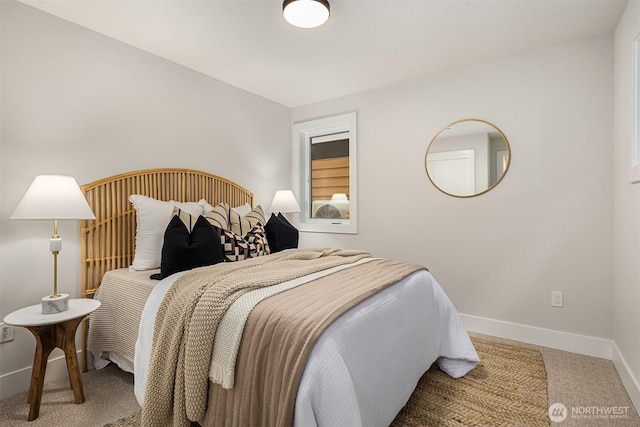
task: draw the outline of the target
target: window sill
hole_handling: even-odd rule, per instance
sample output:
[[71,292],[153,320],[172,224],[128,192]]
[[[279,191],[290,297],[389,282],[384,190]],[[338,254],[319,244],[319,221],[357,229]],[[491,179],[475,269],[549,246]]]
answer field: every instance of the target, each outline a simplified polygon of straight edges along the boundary
[[331,223],[329,222],[325,223],[321,223],[299,222],[294,224],[300,232],[328,233],[345,234],[357,234],[357,230],[355,225],[353,222],[337,223]]

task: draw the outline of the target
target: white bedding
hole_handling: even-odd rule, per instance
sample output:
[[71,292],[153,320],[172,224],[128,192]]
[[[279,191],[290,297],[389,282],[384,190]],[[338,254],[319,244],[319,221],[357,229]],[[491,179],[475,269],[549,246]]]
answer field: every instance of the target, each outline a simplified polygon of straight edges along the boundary
[[[422,374],[437,360],[441,369],[456,378],[464,375],[480,361],[465,329],[449,299],[430,273],[423,270],[411,275],[350,310],[333,323],[323,334],[312,351],[301,381],[296,400],[294,424],[300,426],[335,426],[339,425],[362,426],[388,426],[407,401]],[[163,279],[154,289],[143,311],[138,339],[136,343],[134,363],[135,380],[134,385],[136,397],[142,406],[156,312],[165,293],[181,273]]]

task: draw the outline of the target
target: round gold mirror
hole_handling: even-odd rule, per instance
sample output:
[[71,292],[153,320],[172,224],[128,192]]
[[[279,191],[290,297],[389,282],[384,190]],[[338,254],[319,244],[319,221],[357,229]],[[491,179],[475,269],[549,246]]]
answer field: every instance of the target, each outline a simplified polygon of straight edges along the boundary
[[428,177],[435,187],[444,193],[456,197],[473,197],[484,193],[495,187],[504,177],[509,167],[511,154],[509,144],[503,132],[494,125],[486,121],[478,119],[462,119],[450,124],[435,135],[428,146],[425,156],[425,168]]

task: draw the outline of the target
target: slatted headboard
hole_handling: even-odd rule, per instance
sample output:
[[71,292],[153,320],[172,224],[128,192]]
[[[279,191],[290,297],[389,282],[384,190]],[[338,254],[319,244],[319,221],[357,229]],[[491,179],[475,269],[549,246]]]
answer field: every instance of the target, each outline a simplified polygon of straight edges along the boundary
[[238,206],[248,203],[253,207],[253,194],[236,183],[212,174],[195,170],[181,169],[151,169],[119,174],[80,187],[96,217],[95,220],[81,221],[81,297],[91,297],[97,290],[105,272],[114,269],[128,267],[132,262],[134,256],[136,223],[135,211],[129,200],[129,195],[138,194],[162,200],[173,200],[183,202],[197,201],[204,198],[213,205],[224,202],[232,206]]

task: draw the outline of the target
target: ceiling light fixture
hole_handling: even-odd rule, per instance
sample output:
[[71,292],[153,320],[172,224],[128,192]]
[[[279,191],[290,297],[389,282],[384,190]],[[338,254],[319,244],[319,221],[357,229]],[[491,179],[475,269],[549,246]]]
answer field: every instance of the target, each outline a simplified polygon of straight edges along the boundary
[[295,26],[301,28],[314,28],[323,24],[329,19],[330,13],[330,6],[328,0],[284,0],[283,5],[283,15],[286,21]]

